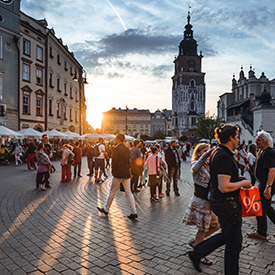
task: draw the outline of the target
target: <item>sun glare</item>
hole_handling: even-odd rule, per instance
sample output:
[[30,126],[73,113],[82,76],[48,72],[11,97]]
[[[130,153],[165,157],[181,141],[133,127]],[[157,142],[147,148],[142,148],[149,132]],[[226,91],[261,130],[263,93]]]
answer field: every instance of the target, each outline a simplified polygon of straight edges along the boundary
[[107,111],[101,106],[88,105],[86,114],[87,118],[86,118],[88,123],[95,129],[97,128],[101,128],[102,114],[102,112]]

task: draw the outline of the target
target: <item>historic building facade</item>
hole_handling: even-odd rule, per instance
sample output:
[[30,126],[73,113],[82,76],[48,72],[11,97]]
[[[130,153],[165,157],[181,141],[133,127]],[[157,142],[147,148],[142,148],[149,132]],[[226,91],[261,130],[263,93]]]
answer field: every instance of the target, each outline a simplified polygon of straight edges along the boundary
[[177,138],[183,135],[187,135],[189,142],[198,141],[194,131],[198,116],[205,115],[205,73],[201,72],[203,54],[198,55],[197,50],[197,43],[193,36],[192,26],[190,23],[190,12],[188,12],[187,23],[185,27],[184,36],[183,40],[179,43],[179,53],[174,61],[175,67],[174,75],[172,78],[173,83],[172,92],[172,135]]
[[124,109],[120,108],[116,109],[117,108],[113,108],[108,111],[103,113],[102,124],[101,129],[103,133],[112,133],[110,134],[121,133],[126,134],[131,136],[135,136],[137,134],[142,134],[151,135],[151,112],[147,109],[136,109],[138,108],[130,109],[126,108]]
[[87,128],[86,115],[86,107],[84,89],[86,82],[86,73],[73,54],[63,42],[61,38],[57,38],[53,29],[49,29],[46,19],[38,20],[27,15],[20,11],[20,1],[0,1],[0,124],[4,125],[14,130],[19,130],[30,127],[40,131],[55,129],[64,132],[69,130],[81,134]]
[[275,125],[273,118],[275,114],[274,102],[275,94],[275,79],[270,80],[266,77],[264,71],[259,78],[257,78],[254,71],[250,65],[250,69],[248,72],[248,76],[246,77],[242,66],[237,80],[233,74],[231,93],[230,91],[221,95],[217,105],[217,110],[218,116],[222,118],[227,123],[237,125],[241,128],[240,143],[244,142],[247,144],[254,142],[258,131],[263,129],[271,134],[275,138]]
[[154,136],[154,134],[162,132],[165,136],[171,135],[171,117],[172,111],[167,109],[161,110],[163,111],[158,110],[153,113],[150,113],[149,109],[136,109],[138,108],[130,109],[113,108],[108,111],[103,113],[102,124],[101,129],[102,133],[108,133],[112,134],[121,133],[133,136],[139,134],[143,135]]
[[13,1],[0,1],[0,124],[16,131],[19,130],[18,110],[19,104],[19,76],[20,72],[19,63],[19,54],[20,24],[20,0],[15,0]]

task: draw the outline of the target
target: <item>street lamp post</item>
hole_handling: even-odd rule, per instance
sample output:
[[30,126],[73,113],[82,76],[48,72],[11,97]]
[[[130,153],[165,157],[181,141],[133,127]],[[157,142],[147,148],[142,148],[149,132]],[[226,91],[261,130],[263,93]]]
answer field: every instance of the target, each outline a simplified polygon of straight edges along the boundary
[[[84,89],[84,85],[88,84],[87,80],[87,76],[86,72],[82,67],[79,71],[79,78],[77,78],[77,73],[75,72],[73,79],[74,81],[79,82],[79,134],[82,135],[82,110],[83,105],[82,102],[84,98],[85,100]],[[82,100],[82,96],[83,94],[83,98]]]
[[126,136],[128,132],[128,126],[127,122],[128,118],[128,108],[126,105],[125,114],[125,132]]

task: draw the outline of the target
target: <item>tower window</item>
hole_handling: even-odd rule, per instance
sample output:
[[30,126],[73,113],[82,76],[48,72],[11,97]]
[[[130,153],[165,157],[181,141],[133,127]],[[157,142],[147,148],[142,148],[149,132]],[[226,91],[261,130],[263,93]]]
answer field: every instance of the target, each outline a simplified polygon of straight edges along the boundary
[[191,101],[191,110],[194,111],[195,110],[194,101]]

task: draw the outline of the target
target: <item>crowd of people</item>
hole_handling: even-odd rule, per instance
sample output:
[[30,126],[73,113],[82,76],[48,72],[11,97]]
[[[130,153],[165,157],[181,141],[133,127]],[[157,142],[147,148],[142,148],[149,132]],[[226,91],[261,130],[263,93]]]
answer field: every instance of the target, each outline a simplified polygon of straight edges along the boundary
[[[245,144],[239,145],[239,130],[237,126],[227,124],[215,129],[215,137],[219,143],[216,147],[205,143],[199,143],[194,147],[191,158],[191,169],[194,185],[194,193],[183,217],[183,223],[189,226],[196,226],[198,230],[195,237],[188,244],[194,249],[188,253],[195,269],[200,272],[202,271],[200,264],[213,265],[212,261],[206,258],[212,251],[225,244],[224,266],[225,274],[235,275],[239,273],[239,256],[242,246],[242,221],[241,206],[239,200],[239,192],[241,188],[249,188],[256,184],[259,188],[262,206],[263,215],[257,217],[257,231],[247,233],[248,237],[263,240],[267,240],[267,216],[275,225],[275,210],[271,207],[272,197],[275,192],[274,182],[275,176],[275,155],[273,140],[269,133],[262,131],[258,133],[255,144],[249,144],[247,153]],[[186,155],[189,153],[185,144],[180,145],[175,141],[171,141],[168,145],[162,144],[156,144],[147,148],[142,140],[125,141],[125,136],[118,133],[114,141],[107,143],[101,138],[96,142],[91,141],[72,144],[62,143],[59,148],[62,152],[61,161],[61,182],[69,182],[72,178],[72,165],[74,178],[81,177],[82,156],[86,155],[89,172],[86,176],[93,177],[96,184],[101,184],[108,176],[105,170],[111,168],[112,180],[108,198],[104,207],[98,205],[97,210],[107,216],[118,188],[125,193],[129,201],[131,212],[128,218],[133,219],[139,218],[133,193],[141,191],[142,187],[146,185],[150,186],[150,202],[155,203],[165,196],[170,196],[171,192],[176,196],[180,196],[179,183],[181,162],[186,160]],[[18,143],[14,146],[13,152],[16,165],[23,162],[20,157],[25,149],[27,156],[27,170],[37,169],[36,187],[40,192],[51,188],[49,181],[50,173],[56,170],[51,161],[53,154],[53,148],[46,133],[40,142],[36,144],[30,139],[26,145],[22,146]],[[250,179],[244,177],[245,171],[249,172]],[[35,158],[38,162],[36,167]]]

